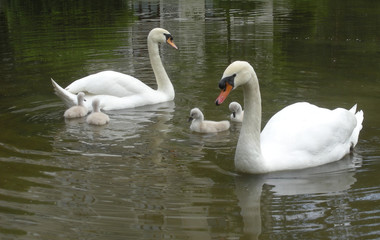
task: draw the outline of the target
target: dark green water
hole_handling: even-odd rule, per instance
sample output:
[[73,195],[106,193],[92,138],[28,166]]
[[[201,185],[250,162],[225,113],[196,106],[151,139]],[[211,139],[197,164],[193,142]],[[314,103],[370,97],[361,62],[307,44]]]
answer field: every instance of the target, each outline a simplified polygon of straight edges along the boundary
[[[325,1],[287,0],[273,1],[86,1],[32,1],[0,1],[0,239],[378,239],[380,234],[380,137],[379,103],[380,97],[380,1]],[[187,120],[190,108],[201,107],[207,119],[220,120],[229,118],[228,104],[216,107],[214,102],[219,93],[217,84],[226,66],[233,60],[247,60],[253,65],[260,80],[263,109],[263,122],[286,105],[299,101],[308,101],[327,108],[350,107],[356,103],[364,112],[364,123],[359,142],[352,155],[334,164],[296,172],[255,176],[239,176],[234,172],[233,160],[240,124],[233,124],[230,131],[215,135],[201,135],[190,132]],[[170,30],[180,51],[164,46],[160,47],[163,62],[176,90],[175,101],[155,106],[108,112],[112,122],[104,127],[90,127],[82,121],[67,122],[63,119],[64,105],[53,93],[50,77],[64,86],[81,77],[104,70],[114,70],[133,75],[155,88],[155,82],[148,58],[146,39],[148,31],[157,26]],[[227,100],[242,102],[242,90],[235,90]]]

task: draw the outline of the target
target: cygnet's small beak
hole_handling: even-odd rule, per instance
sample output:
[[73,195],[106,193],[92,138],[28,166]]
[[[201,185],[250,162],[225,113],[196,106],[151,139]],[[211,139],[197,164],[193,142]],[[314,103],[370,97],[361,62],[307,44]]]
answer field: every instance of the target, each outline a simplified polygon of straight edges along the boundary
[[188,122],[190,122],[194,119],[192,117],[189,117]]

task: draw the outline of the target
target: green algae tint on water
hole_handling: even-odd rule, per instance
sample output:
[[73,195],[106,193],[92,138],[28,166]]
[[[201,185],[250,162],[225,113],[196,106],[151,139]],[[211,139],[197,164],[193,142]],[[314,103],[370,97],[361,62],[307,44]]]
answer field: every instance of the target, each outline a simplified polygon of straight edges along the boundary
[[[262,239],[378,239],[380,231],[380,190],[379,186],[380,158],[380,118],[378,107],[380,92],[379,2],[317,1],[142,1],[70,1],[66,2],[36,1],[32,3],[0,0],[0,7],[0,181],[0,239]],[[355,151],[344,159],[329,165],[300,171],[253,176],[240,175],[235,172],[233,159],[241,124],[232,123],[229,131],[217,134],[199,134],[190,132],[188,118],[191,108],[200,107],[207,120],[229,120],[228,101],[244,102],[241,89],[232,92],[224,105],[215,106],[215,100],[219,93],[218,83],[226,67],[234,60],[246,60],[254,67],[260,82],[264,125],[272,115],[289,104],[305,101],[331,109],[339,107],[350,108],[355,104],[364,111],[363,129]],[[155,89],[156,83],[149,61],[146,42],[147,35],[153,27],[161,27],[170,31],[179,50],[163,44],[160,49],[163,64],[175,88],[175,101],[152,106],[108,112],[111,122],[103,127],[88,126],[83,119],[66,122],[63,117],[65,106],[53,92],[51,78],[64,87],[79,78],[104,70],[112,70],[132,75]]]

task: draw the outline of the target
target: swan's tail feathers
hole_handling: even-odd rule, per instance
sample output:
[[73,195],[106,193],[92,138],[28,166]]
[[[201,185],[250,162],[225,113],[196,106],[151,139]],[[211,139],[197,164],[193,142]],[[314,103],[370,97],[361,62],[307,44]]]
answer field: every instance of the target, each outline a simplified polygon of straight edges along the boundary
[[71,93],[64,89],[60,86],[52,79],[51,78],[52,83],[55,93],[64,103],[67,107],[69,107],[73,106],[77,104],[77,97],[76,95]]
[[[356,112],[354,112],[357,122],[357,124],[353,131],[352,135],[351,136],[351,140],[352,146],[351,148],[355,147],[358,141],[359,135],[360,132],[363,126],[362,125],[364,118],[364,112],[361,110],[355,113]],[[352,109],[351,107],[350,111],[354,108],[355,108],[356,111],[356,103],[355,105]]]
[[354,114],[356,113],[357,105],[356,103],[349,111],[350,112]]

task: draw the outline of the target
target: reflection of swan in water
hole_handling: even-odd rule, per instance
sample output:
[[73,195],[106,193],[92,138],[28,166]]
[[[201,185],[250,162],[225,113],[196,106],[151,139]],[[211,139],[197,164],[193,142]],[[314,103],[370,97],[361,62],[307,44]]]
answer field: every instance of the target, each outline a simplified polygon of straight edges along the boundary
[[[360,156],[346,156],[343,160],[322,166],[298,171],[281,172],[264,175],[248,175],[238,176],[235,178],[236,190],[235,192],[238,198],[244,223],[244,232],[248,239],[257,239],[261,233],[262,229],[262,219],[267,219],[273,217],[266,211],[261,212],[262,206],[265,202],[261,202],[264,184],[272,186],[271,190],[276,195],[284,196],[288,195],[315,194],[327,193],[335,195],[339,195],[343,191],[349,189],[356,181],[354,175],[355,163],[361,163]],[[323,210],[320,214],[324,214]]]

